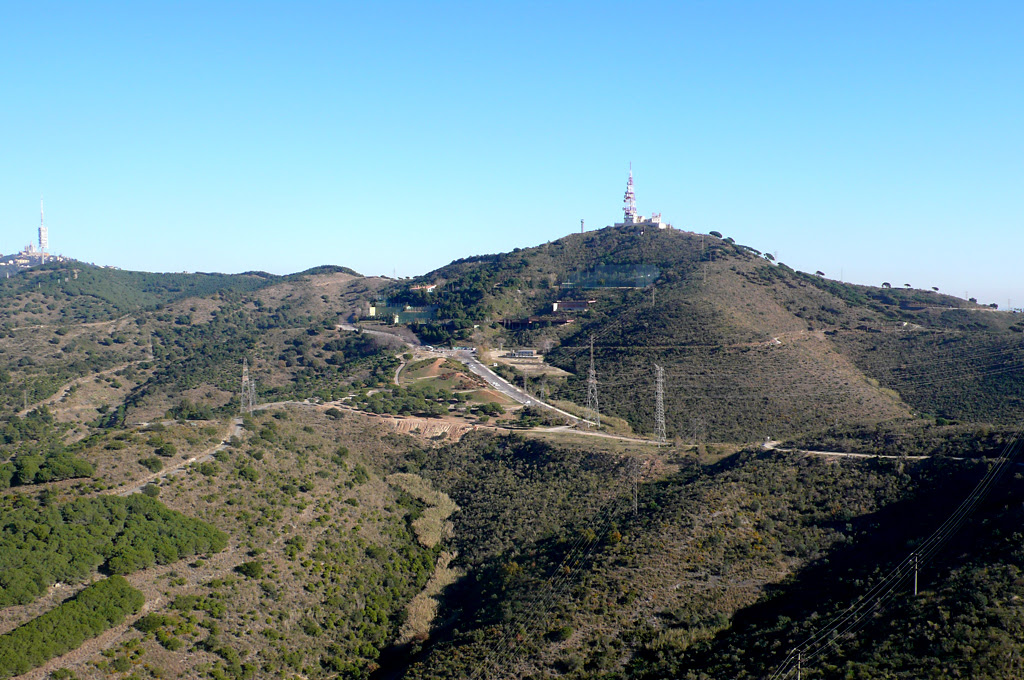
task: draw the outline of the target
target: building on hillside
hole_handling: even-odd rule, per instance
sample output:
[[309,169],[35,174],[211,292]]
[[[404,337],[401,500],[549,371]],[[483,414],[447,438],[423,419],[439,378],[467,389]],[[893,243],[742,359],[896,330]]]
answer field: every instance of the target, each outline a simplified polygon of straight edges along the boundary
[[418,285],[410,287],[410,291],[422,291],[426,293],[431,293],[437,288],[437,284],[430,284],[428,285]]
[[437,305],[432,305],[415,307],[410,305],[391,304],[386,300],[379,300],[369,304],[366,318],[382,320],[387,323],[400,324],[433,321],[437,319]]
[[672,225],[662,221],[661,213],[655,213],[649,217],[645,217],[637,212],[632,172],[630,168],[624,200],[624,217],[623,222],[614,224],[613,227],[636,227],[643,228],[648,227],[662,229],[671,229]]
[[563,312],[561,313],[588,311],[589,305],[596,303],[596,300],[567,300],[563,301],[557,301],[552,304],[552,312]]
[[537,356],[534,349],[516,349],[504,355],[509,358],[534,358]]

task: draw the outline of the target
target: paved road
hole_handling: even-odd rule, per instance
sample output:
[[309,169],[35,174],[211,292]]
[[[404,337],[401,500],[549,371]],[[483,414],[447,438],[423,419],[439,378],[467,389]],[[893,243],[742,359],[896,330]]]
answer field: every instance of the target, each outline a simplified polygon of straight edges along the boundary
[[[585,423],[591,425],[595,424],[591,422],[539,400],[513,385],[492,371],[475,357],[472,351],[466,350],[437,350],[438,355],[456,358],[467,366],[471,372],[482,378],[495,389],[518,403],[525,405],[553,411],[567,418],[573,424]],[[355,324],[337,324],[336,329],[348,331],[358,331],[387,337],[402,340],[399,336],[387,332],[365,329]],[[394,379],[397,383],[398,370]],[[412,344],[403,340],[411,348]]]
[[469,350],[458,350],[452,353],[454,357],[465,364],[471,372],[482,378],[491,386],[506,396],[521,404],[553,411],[569,419],[573,424],[586,423],[593,425],[593,423],[537,399],[511,384],[479,361]]

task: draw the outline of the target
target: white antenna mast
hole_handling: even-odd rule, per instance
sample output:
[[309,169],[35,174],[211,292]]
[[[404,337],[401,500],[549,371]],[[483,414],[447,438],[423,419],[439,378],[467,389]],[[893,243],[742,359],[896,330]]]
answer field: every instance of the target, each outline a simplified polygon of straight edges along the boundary
[[40,201],[40,225],[38,234],[39,246],[40,252],[45,253],[48,249],[48,236],[44,218],[43,196],[41,192]]

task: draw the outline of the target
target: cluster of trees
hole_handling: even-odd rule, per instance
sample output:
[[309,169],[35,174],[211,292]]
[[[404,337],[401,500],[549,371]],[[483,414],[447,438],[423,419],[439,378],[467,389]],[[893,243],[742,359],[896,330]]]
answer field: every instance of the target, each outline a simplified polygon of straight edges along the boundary
[[[258,664],[257,676],[278,677],[332,675],[365,679],[390,657],[386,653],[404,622],[405,608],[433,573],[439,551],[419,545],[407,513],[391,487],[370,485],[394,445],[409,446],[407,437],[383,437],[349,427],[351,419],[312,426],[314,415],[306,411],[255,412],[246,428],[258,434],[222,465],[221,474],[211,480],[211,513],[222,516],[253,549],[236,574],[201,595],[176,598],[171,606],[184,618],[201,621],[211,634],[205,639],[186,639],[170,621],[150,621],[145,625],[161,625],[153,634],[168,641],[173,637],[218,655],[210,677],[245,677],[245,663]],[[245,630],[252,630],[250,653],[239,666],[233,652],[241,652],[234,641]],[[242,480],[244,466],[259,472],[250,480]],[[338,447],[339,439],[352,448]]]
[[528,428],[546,426],[562,425],[565,421],[564,417],[558,416],[548,409],[544,409],[532,406],[527,406],[520,410],[516,419],[516,425]]
[[13,444],[30,443],[54,443],[59,441],[59,433],[55,428],[55,420],[46,406],[42,406],[29,412],[24,418],[15,416],[7,418],[0,429],[0,444],[6,448]]
[[[389,524],[387,542],[382,545],[369,543],[358,537],[348,540],[325,537],[311,546],[309,554],[315,562],[309,566],[310,588],[321,598],[322,604],[315,605],[306,612],[307,620],[299,627],[311,640],[305,647],[312,652],[319,646],[319,666],[352,678],[367,678],[377,666],[382,654],[394,640],[403,621],[405,605],[423,588],[433,571],[440,548],[426,549],[417,542],[408,522],[397,516]],[[358,599],[351,596],[353,590],[359,593]]]
[[[947,420],[1015,426],[1024,403],[1024,350],[1017,335],[991,328],[965,332],[952,332],[945,330],[920,330],[910,333],[840,334],[832,340],[864,373],[878,380],[881,386],[897,391],[901,398],[921,413],[932,413]],[[975,317],[995,316],[974,313]]]
[[127,497],[107,496],[79,499],[63,505],[45,504],[28,498],[8,499],[3,510],[5,524],[0,535],[0,606],[29,603],[55,582],[76,582],[88,577],[98,566],[113,574],[123,574],[158,564],[167,564],[195,554],[217,552],[226,546],[227,536],[202,520],[193,519],[172,510],[147,495],[137,494]]
[[22,674],[41,665],[50,659],[77,648],[85,641],[122,622],[126,617],[139,611],[144,603],[144,596],[120,576],[111,576],[87,587],[70,600],[0,637],[0,677],[5,678]]
[[213,408],[208,405],[199,403],[193,403],[188,398],[183,398],[174,406],[168,410],[168,416],[175,419],[182,420],[208,420],[213,419],[216,415]]
[[207,323],[180,325],[162,323],[153,332],[153,352],[158,364],[150,385],[183,391],[204,384],[212,384],[234,390],[238,368],[244,355],[251,352],[258,342],[260,330],[249,312],[241,306],[241,301],[232,299],[214,312]]
[[439,417],[448,413],[450,405],[463,403],[468,400],[464,393],[455,393],[443,388],[437,388],[429,384],[423,384],[409,387],[397,387],[377,391],[371,394],[361,393],[354,398],[353,402],[356,407],[376,414],[423,415]]
[[89,462],[80,458],[62,442],[63,428],[59,426],[47,408],[43,406],[32,411],[23,418],[11,416],[0,429],[0,451],[8,453],[12,456],[8,462],[0,463],[0,489],[24,485],[36,484],[80,477],[90,477],[94,472],[94,466]]
[[95,470],[95,465],[66,451],[49,453],[45,455],[37,454],[24,454],[16,456],[11,462],[0,464],[0,489],[16,486],[35,484],[91,476]]

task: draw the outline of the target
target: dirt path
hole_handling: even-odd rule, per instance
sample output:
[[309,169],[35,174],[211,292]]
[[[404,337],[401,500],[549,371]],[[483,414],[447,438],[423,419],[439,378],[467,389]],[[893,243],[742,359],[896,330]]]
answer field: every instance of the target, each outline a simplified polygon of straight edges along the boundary
[[[98,636],[85,641],[81,646],[61,656],[53,658],[45,664],[21,676],[17,676],[18,680],[41,680],[54,670],[83,665],[104,650],[115,646],[135,635],[131,627],[139,618],[160,608],[168,597],[165,593],[167,585],[157,579],[171,571],[181,571],[183,565],[179,563],[158,566],[136,572],[125,577],[132,586],[140,590],[145,598],[145,603],[139,613],[129,617],[121,624],[110,629]],[[246,558],[245,553],[236,545],[229,545],[225,550],[204,558],[204,565],[199,568],[188,568],[184,575],[187,579],[187,585],[194,587],[213,579],[227,576]]]
[[63,385],[55,394],[18,412],[18,417],[24,417],[31,411],[43,405],[50,405],[65,397],[72,387],[105,375],[122,370],[132,365],[138,364],[147,360],[135,360],[95,373],[89,375],[76,378]]
[[79,647],[61,656],[55,657],[44,664],[22,675],[16,677],[20,680],[41,680],[56,670],[85,663],[95,655],[127,638],[130,633],[131,627],[138,619],[152,611],[162,603],[162,597],[154,600],[145,602],[139,613],[128,617],[123,623],[108,630],[98,636],[87,640]]
[[134,480],[131,487],[112,489],[106,493],[116,493],[120,496],[127,496],[141,491],[146,485],[155,481],[178,473],[193,463],[207,460],[215,453],[227,447],[232,437],[236,437],[241,434],[242,418],[235,418],[225,437],[216,445],[204,451],[156,473],[149,475],[141,480]]
[[830,457],[841,457],[867,459],[877,458],[882,459],[905,460],[924,460],[930,458],[930,456],[915,456],[883,454],[873,454],[827,451],[817,451],[797,449],[788,449],[776,448],[779,442],[770,440],[761,445],[763,449],[771,451],[776,451],[784,453],[797,453],[806,455],[810,455]]
[[567,433],[618,440],[642,444],[660,446],[667,446],[651,439],[646,439],[617,435],[575,427],[575,426],[564,425],[547,428],[539,428],[535,431],[550,433]]
[[[127,319],[132,318],[132,315],[125,315],[114,320],[81,323],[74,323],[75,328],[89,328],[107,325],[114,327],[119,323]],[[30,326],[22,326],[13,328],[12,331],[35,330],[49,328],[57,328],[68,325],[69,322],[60,322],[62,323],[42,324],[38,324]]]

